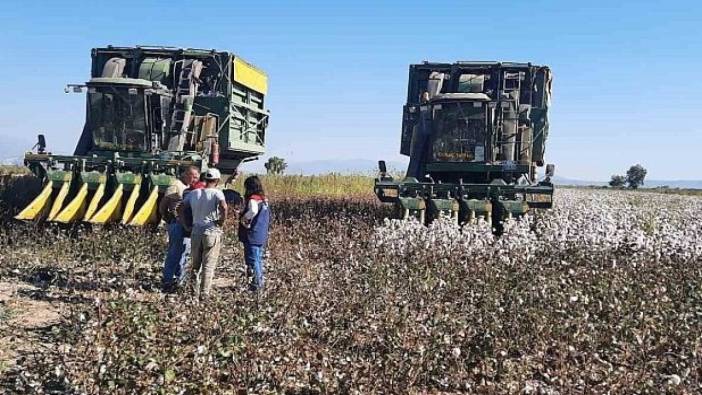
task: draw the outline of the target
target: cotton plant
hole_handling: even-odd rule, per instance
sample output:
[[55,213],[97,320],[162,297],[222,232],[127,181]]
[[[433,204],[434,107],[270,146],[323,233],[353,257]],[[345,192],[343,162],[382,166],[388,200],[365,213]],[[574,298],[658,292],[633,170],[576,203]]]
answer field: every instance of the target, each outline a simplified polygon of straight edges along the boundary
[[699,363],[702,304],[702,199],[640,192],[556,189],[555,208],[504,222],[505,233],[498,238],[483,218],[462,226],[445,217],[429,225],[387,218],[391,210],[371,196],[347,199],[271,196],[272,220],[265,294],[254,295],[247,291],[240,246],[233,231],[226,233],[219,274],[223,280],[207,303],[201,303],[186,293],[164,296],[158,292],[166,238],[163,232],[119,228],[77,232],[5,222],[0,229],[0,276],[4,282],[36,283],[38,294],[67,309],[61,324],[41,336],[49,346],[37,348],[14,369],[18,372],[7,391],[15,393],[239,393],[467,393],[698,393],[702,379]]
[[507,219],[504,224],[504,234],[499,237],[493,235],[489,224],[483,220],[461,226],[449,218],[441,218],[433,222],[427,227],[414,220],[387,220],[375,228],[373,236],[374,246],[391,254],[404,255],[433,248],[439,255],[453,253],[458,256],[489,253],[503,256],[526,256],[527,260],[554,252],[578,249],[591,256],[622,253],[633,262],[643,262],[651,259],[680,258],[689,260],[700,259],[702,248],[702,198],[664,195],[638,192],[563,189],[557,192],[554,209],[535,215],[531,214],[518,219]]

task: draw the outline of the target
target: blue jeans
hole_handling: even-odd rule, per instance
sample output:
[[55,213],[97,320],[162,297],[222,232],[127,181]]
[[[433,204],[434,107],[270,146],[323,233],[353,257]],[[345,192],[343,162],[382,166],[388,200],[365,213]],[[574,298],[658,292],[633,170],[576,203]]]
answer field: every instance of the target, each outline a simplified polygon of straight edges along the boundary
[[264,283],[263,264],[264,247],[261,245],[253,245],[248,243],[244,243],[244,250],[245,260],[247,267],[247,272],[249,272],[253,275],[252,288],[257,289],[261,289]]
[[190,238],[185,238],[185,231],[182,225],[176,222],[168,224],[168,248],[164,265],[162,282],[164,286],[171,285],[181,281],[185,273],[184,267],[187,262],[190,251]]

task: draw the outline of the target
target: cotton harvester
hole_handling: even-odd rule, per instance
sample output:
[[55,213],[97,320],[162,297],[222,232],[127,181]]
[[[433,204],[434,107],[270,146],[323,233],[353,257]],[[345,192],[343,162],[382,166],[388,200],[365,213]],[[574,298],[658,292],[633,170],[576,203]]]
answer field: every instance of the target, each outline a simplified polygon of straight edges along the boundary
[[526,63],[496,62],[477,62],[435,63],[426,62],[410,66],[407,103],[404,107],[400,153],[411,157],[405,179],[395,180],[387,174],[384,161],[379,161],[380,175],[373,188],[381,201],[394,203],[400,218],[415,217],[426,223],[443,214],[448,215],[463,223],[480,216],[491,221],[497,232],[501,232],[503,219],[510,216],[521,216],[531,208],[551,208],[554,188],[550,181],[555,167],[547,164],[544,179],[538,183],[536,168],[544,165],[544,151],[548,130],[548,112],[551,90],[551,73],[549,68]]
[[143,46],[129,47],[109,47],[92,49],[91,78],[86,84],[67,86],[66,91],[87,92],[86,121],[73,156],[55,155],[47,151],[44,136],[39,135],[38,150],[25,154],[25,163],[35,175],[45,180],[43,191],[15,218],[23,220],[45,220],[66,223],[81,221],[99,224],[114,222],[138,226],[158,222],[158,202],[166,188],[173,183],[180,169],[193,165],[203,170],[215,166],[224,174],[234,174],[241,162],[255,159],[263,153],[268,114],[264,104],[268,81],[264,73],[232,53],[212,50]]

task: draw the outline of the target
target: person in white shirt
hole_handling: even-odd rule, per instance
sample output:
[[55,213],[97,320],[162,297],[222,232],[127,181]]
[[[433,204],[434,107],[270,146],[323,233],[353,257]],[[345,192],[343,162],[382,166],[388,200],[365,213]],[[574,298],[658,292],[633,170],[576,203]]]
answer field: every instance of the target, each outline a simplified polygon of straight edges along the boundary
[[190,192],[184,200],[184,209],[181,213],[183,223],[186,223],[186,211],[192,214],[191,252],[193,271],[195,275],[195,291],[198,296],[208,296],[210,292],[215,269],[218,263],[223,237],[223,226],[227,216],[227,206],[223,192],[216,188],[221,176],[217,169],[211,167],[204,175],[206,185],[204,189],[197,189]]

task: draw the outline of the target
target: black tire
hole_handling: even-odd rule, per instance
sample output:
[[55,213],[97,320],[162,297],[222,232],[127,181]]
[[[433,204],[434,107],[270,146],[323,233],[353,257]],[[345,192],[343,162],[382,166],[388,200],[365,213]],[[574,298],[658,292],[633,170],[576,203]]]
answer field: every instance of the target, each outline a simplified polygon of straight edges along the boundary
[[504,232],[504,223],[503,225],[504,217],[504,208],[496,198],[491,201],[492,205],[492,209],[491,218],[492,224],[493,234],[497,236],[501,236]]

